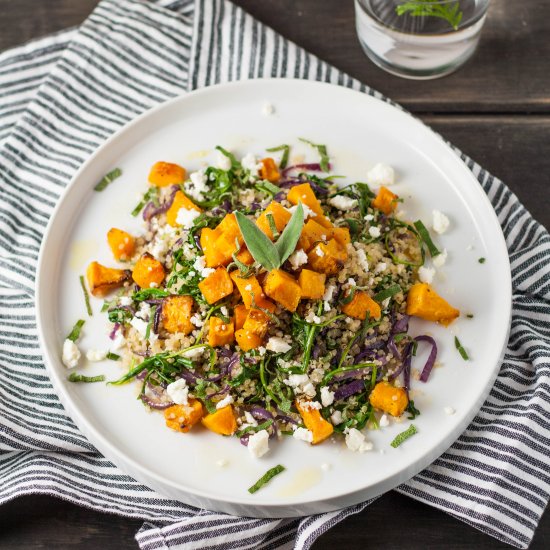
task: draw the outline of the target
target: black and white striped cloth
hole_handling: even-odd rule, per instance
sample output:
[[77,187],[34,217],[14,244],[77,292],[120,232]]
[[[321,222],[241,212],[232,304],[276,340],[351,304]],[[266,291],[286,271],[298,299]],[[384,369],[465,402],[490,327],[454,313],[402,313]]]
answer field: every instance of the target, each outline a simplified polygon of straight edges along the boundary
[[[321,80],[353,88],[386,100],[381,95],[297,47],[226,0],[135,1],[131,0],[103,0],[84,25],[3,53],[0,62],[0,504],[25,493],[50,494],[90,508],[146,520],[136,537],[141,548],[309,548],[318,536],[345,517],[366,508],[367,503],[336,512],[298,519],[268,520],[237,518],[194,508],[168,500],[120,472],[91,446],[65,413],[45,373],[36,333],[33,297],[36,262],[43,231],[56,202],[78,167],[107,137],[138,114],[163,101],[196,88],[232,80],[262,77],[293,77]],[[535,221],[506,186],[468,158],[456,151],[476,176],[496,210],[507,241],[513,276],[513,321],[508,347],[497,381],[481,411],[457,442],[431,466],[396,490],[445,511],[495,537],[520,548],[527,548],[550,495],[550,234]]]

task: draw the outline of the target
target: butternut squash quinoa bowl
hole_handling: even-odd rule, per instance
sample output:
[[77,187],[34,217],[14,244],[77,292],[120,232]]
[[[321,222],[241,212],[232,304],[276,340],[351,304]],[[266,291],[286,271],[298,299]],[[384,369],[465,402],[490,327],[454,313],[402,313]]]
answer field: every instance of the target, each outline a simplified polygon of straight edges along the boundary
[[[391,442],[394,448],[417,432],[411,421],[420,413],[410,395],[411,377],[426,384],[437,359],[437,342],[428,334],[413,337],[407,332],[411,315],[446,327],[461,314],[431,287],[434,271],[445,263],[447,253],[433,239],[446,230],[450,220],[437,210],[429,222],[403,220],[399,210],[403,199],[389,189],[395,181],[392,167],[379,164],[366,174],[366,182],[339,184],[341,176],[332,174],[326,146],[304,140],[320,158],[320,162],[289,165],[290,145],[269,148],[261,161],[250,154],[241,159],[219,146],[217,164],[191,173],[177,164],[159,161],[150,169],[148,189],[130,215],[144,218],[144,234],[131,234],[118,226],[110,229],[105,238],[115,261],[124,263],[125,269],[100,264],[92,258],[81,282],[88,309],[92,300],[104,300],[102,311],[110,323],[111,351],[87,350],[87,360],[118,360],[123,373],[111,386],[137,382],[143,406],[162,412],[167,427],[192,438],[194,431],[205,429],[224,436],[238,437],[253,457],[260,458],[287,436],[318,446],[331,437],[342,437],[349,451],[362,453],[373,449],[367,431],[386,427],[392,418],[410,424]],[[77,345],[83,321],[78,321],[63,345],[63,363],[70,369],[78,366],[81,351]],[[430,350],[424,363],[414,370],[410,367],[420,345]],[[279,464],[248,490],[252,493],[285,468]],[[89,377],[72,371],[68,379],[75,382],[104,382],[104,376]],[[95,189],[104,190],[120,173],[118,169],[106,175]],[[455,347],[466,361],[469,356],[455,336]]]

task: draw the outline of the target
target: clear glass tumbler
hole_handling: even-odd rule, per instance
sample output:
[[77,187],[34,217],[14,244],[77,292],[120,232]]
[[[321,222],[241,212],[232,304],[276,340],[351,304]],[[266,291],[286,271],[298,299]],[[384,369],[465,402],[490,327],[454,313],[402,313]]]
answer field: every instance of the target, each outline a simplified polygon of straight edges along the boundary
[[357,34],[361,44],[368,57],[376,64],[392,74],[413,79],[432,79],[451,73],[467,61],[476,49],[487,12],[489,0],[355,0]]

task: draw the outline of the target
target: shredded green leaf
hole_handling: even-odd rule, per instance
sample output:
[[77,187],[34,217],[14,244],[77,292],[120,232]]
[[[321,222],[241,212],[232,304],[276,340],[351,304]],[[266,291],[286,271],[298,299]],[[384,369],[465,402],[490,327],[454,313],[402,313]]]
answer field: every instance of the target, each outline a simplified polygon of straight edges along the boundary
[[153,201],[158,202],[158,188],[152,185],[146,192],[143,196],[142,200],[138,203],[131,213],[132,216],[137,216],[143,208],[149,201]]
[[75,324],[73,328],[67,338],[68,339],[74,342],[80,337],[81,329],[85,322],[84,320],[78,320]]
[[110,183],[122,175],[122,172],[120,168],[115,168],[103,177],[100,182],[98,182],[94,188],[94,190],[99,192],[104,190]]
[[94,377],[87,376],[73,372],[66,378],[71,382],[79,382],[88,383],[101,382],[105,381],[105,375],[92,376]]
[[455,335],[454,343],[455,341],[455,347],[459,352],[461,356],[465,361],[469,360],[469,358],[468,354],[457,337]]
[[267,149],[265,150],[269,152],[274,152],[283,151],[283,154],[280,161],[279,165],[280,169],[285,169],[288,163],[290,147],[290,146],[285,144],[283,145]]
[[267,484],[271,479],[279,474],[285,470],[285,467],[281,465],[278,465],[273,468],[269,469],[257,482],[248,489],[248,492],[252,494],[256,492],[261,488]]
[[478,262],[481,264],[485,263],[486,259],[483,257],[482,257],[478,259]]
[[116,361],[120,360],[121,356],[117,354],[112,352],[108,352],[105,358]]
[[399,447],[403,442],[418,432],[417,428],[412,424],[411,424],[408,429],[404,431],[397,435],[391,443],[391,447],[395,448]]
[[377,293],[374,297],[375,301],[380,303],[388,298],[392,297],[402,291],[401,285],[395,284]]
[[84,278],[85,277],[81,276],[79,278],[81,287],[83,291],[85,302],[87,312],[89,316],[93,316],[93,312],[91,307],[89,295],[86,287]]
[[269,195],[273,196],[280,192],[281,190],[279,187],[273,184],[267,180],[263,180],[258,183],[254,186],[260,191],[262,191]]
[[329,159],[326,146],[321,144],[316,144],[308,140],[302,138],[298,138],[303,142],[307,144],[316,149],[319,153],[321,158],[320,163],[321,170],[324,172],[329,172],[330,168]]
[[429,233],[425,226],[421,220],[417,220],[413,224],[422,240],[426,245],[430,253],[431,257],[434,257],[442,253],[437,249],[437,248],[433,242]]
[[413,400],[410,400],[405,411],[405,412],[409,413],[409,414],[408,418],[412,420],[416,418],[416,417],[420,415],[420,411],[415,407],[414,402]]

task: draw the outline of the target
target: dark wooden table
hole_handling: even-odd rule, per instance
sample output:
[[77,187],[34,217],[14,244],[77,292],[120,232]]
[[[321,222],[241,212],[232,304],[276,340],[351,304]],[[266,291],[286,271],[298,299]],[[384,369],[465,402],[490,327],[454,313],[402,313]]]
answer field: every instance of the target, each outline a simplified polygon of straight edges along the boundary
[[[237,4],[300,45],[399,102],[508,184],[538,220],[550,228],[550,73],[549,69],[550,49],[550,3],[546,0],[493,0],[479,49],[474,58],[460,71],[441,80],[422,82],[403,80],[383,72],[365,58],[355,36],[353,0],[235,0]],[[381,549],[500,549],[508,546],[443,513],[391,491],[383,496],[361,514],[351,517],[322,536],[314,546],[318,549],[336,547],[348,549],[369,547]],[[0,546],[3,550],[45,548],[121,549],[137,547],[133,537],[142,522],[98,513],[46,496],[30,496],[14,500],[0,508]],[[0,0],[0,50],[81,22],[96,5],[97,0]],[[540,523],[531,550],[550,549],[550,514],[547,510]]]

